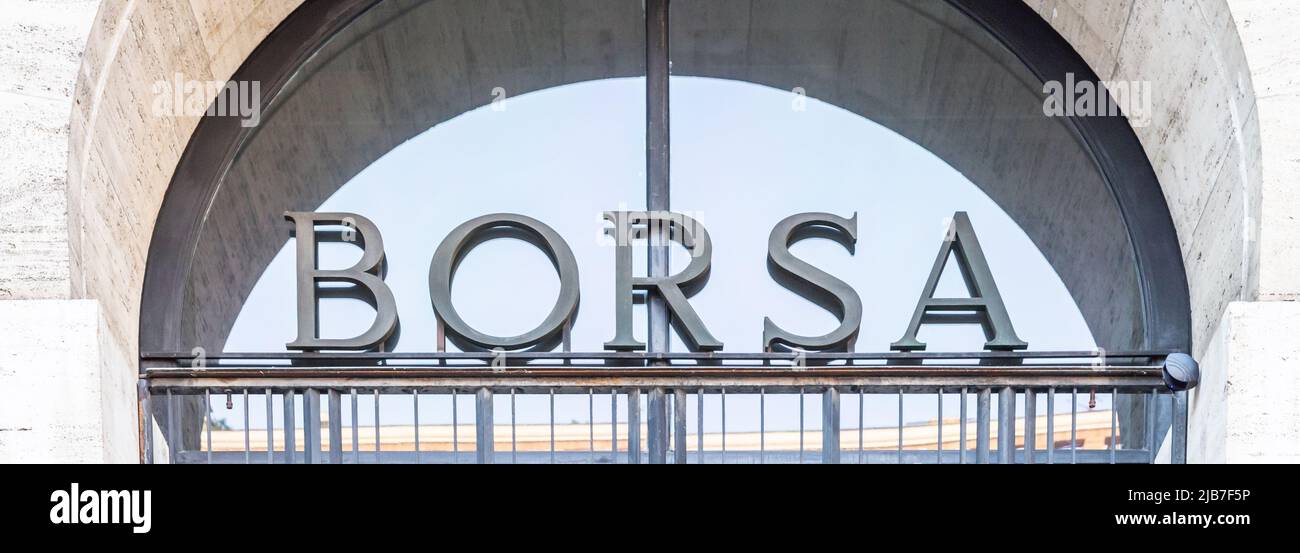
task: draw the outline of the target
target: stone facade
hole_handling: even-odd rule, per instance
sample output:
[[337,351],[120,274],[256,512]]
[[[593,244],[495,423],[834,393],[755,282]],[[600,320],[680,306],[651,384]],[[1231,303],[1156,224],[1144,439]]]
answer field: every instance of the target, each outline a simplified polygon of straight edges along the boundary
[[[0,404],[11,405],[21,396],[48,396],[90,409],[57,414],[67,425],[52,427],[44,410],[0,411],[0,460],[134,461],[137,430],[133,396],[141,285],[150,236],[164,193],[198,119],[150,116],[150,85],[179,73],[192,80],[228,79],[252,50],[299,4],[298,0],[160,0],[2,1],[0,9],[19,14],[0,23],[0,121],[0,148],[7,162],[0,170],[0,252],[0,324],[37,345],[69,344],[53,358],[31,344],[6,343],[0,353]],[[1300,362],[1286,333],[1300,314],[1300,194],[1297,190],[1296,126],[1300,116],[1300,50],[1290,29],[1300,21],[1300,8],[1270,0],[1024,0],[1070,42],[1104,80],[1151,81],[1155,95],[1152,125],[1135,129],[1159,177],[1179,236],[1191,291],[1194,355],[1203,362],[1206,386],[1192,395],[1192,461],[1300,460],[1298,381]],[[35,377],[36,366],[60,367]]]

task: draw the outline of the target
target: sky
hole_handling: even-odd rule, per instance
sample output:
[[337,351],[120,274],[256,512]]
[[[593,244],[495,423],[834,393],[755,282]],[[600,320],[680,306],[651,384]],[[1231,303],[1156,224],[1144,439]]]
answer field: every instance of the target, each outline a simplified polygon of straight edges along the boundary
[[[1023,231],[973,183],[924,148],[865,118],[820,101],[752,83],[696,77],[672,77],[671,209],[697,219],[713,237],[712,280],[690,301],[726,352],[761,352],[763,317],[804,336],[826,333],[839,323],[833,315],[773,282],[766,269],[767,236],[778,221],[801,212],[828,212],[844,217],[858,216],[858,244],[853,254],[831,241],[816,239],[796,243],[791,252],[852,285],[865,304],[857,352],[883,352],[903,334],[954,211],[968,212],[1019,336],[1035,351],[1092,350],[1095,346],[1087,325],[1059,277]],[[435,317],[429,302],[428,271],[433,252],[451,229],[471,218],[489,213],[518,212],[550,225],[565,239],[579,262],[581,302],[572,335],[573,351],[599,351],[614,332],[614,248],[601,238],[604,211],[645,208],[644,78],[582,82],[534,92],[473,110],[425,131],[378,159],[330,197],[317,211],[350,211],[372,219],[382,233],[389,265],[386,281],[396,297],[403,333],[395,351],[435,352]],[[515,335],[537,326],[552,307],[560,283],[544,253],[521,241],[501,238],[478,246],[459,266],[452,300],[467,323],[488,334]],[[286,222],[283,246],[251,293],[226,343],[226,352],[281,352],[295,335],[294,250]],[[370,327],[374,311],[358,301],[328,300],[320,307],[322,337],[352,337]],[[934,351],[977,351],[983,348],[983,333],[975,326],[924,326],[919,336]],[[728,431],[758,430],[758,396],[732,396],[727,399]],[[768,430],[798,428],[798,396],[770,396],[766,399]],[[863,416],[869,426],[893,426],[898,420],[897,396],[869,396]],[[443,396],[420,397],[421,424],[450,423],[451,399]],[[413,399],[392,396],[381,401],[382,424],[411,424]],[[546,396],[519,396],[517,421],[545,424],[549,410]],[[321,268],[350,267],[361,255],[353,245],[322,245]],[[905,398],[905,422],[934,420],[938,404],[932,395]],[[559,396],[556,422],[587,422],[586,396]],[[966,296],[956,266],[949,264],[937,296]],[[243,414],[237,399],[233,411],[214,399],[214,416],[242,428]],[[706,430],[720,430],[720,399],[711,395],[705,405]],[[821,398],[810,395],[805,405],[810,430],[819,427]],[[857,426],[857,401],[842,402],[844,428]],[[458,398],[460,421],[473,421],[473,397]],[[609,397],[597,399],[596,423],[609,423]],[[362,397],[360,424],[373,424],[371,399]],[[496,421],[510,421],[509,400],[497,399]],[[677,246],[670,266],[685,267],[689,252]],[[250,427],[264,428],[264,408],[250,412]],[[636,335],[645,341],[644,307],[638,307]],[[634,254],[636,274],[645,274],[644,248]],[[945,398],[945,416],[957,414],[957,395]],[[688,405],[688,428],[696,428],[695,399]],[[673,351],[687,350],[675,335]],[[277,399],[275,427],[282,427]]]

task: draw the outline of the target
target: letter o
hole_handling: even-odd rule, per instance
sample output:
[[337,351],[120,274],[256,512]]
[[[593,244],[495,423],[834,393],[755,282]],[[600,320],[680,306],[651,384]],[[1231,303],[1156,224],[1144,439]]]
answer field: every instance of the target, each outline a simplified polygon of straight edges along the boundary
[[[429,274],[429,282],[431,302],[436,315],[444,325],[449,338],[461,348],[469,350],[488,350],[492,349],[519,350],[536,346],[551,347],[561,338],[564,327],[575,317],[579,301],[579,283],[576,259],[566,242],[550,227],[539,221],[523,215],[501,213],[482,216],[466,222],[452,230],[435,251]],[[550,259],[560,278],[560,292],[554,307],[539,326],[521,335],[506,337],[488,335],[474,329],[460,317],[451,300],[451,287],[455,272],[464,257],[478,245],[489,240],[507,237],[522,239],[540,249]]]

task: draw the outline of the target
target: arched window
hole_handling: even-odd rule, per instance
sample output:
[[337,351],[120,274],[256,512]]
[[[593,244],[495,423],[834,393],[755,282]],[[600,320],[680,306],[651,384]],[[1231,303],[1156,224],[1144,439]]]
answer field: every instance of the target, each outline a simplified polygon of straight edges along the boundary
[[[411,356],[476,349],[447,336],[430,297],[430,265],[443,238],[470,218],[512,212],[541,221],[563,239],[577,263],[580,306],[563,337],[569,352],[603,352],[614,334],[619,292],[606,212],[672,211],[699,223],[712,239],[709,279],[688,301],[723,353],[756,354],[766,350],[765,318],[792,334],[814,336],[833,332],[845,315],[783,285],[770,259],[769,233],[790,215],[819,212],[853,221],[856,240],[798,239],[789,252],[848,285],[861,301],[861,325],[846,347],[849,354],[916,350],[899,346],[957,217],[978,237],[977,254],[987,264],[1015,333],[1031,352],[1151,352],[1120,358],[1140,364],[1189,346],[1187,294],[1177,242],[1156,180],[1124,116],[1052,116],[1044,112],[1045,82],[1098,80],[1064,42],[1024,6],[966,1],[807,2],[586,0],[320,1],[303,6],[257,51],[235,78],[260,81],[263,107],[256,123],[209,115],[199,127],[168,192],[150,254],[140,335],[145,365],[174,353],[218,359],[284,353],[300,333],[298,242],[285,212],[348,213],[370,220],[384,241],[384,281],[394,297],[400,330],[374,350]],[[515,336],[535,327],[552,310],[561,282],[545,252],[522,240],[486,240],[457,262],[449,300],[465,323],[488,335]],[[955,390],[840,410],[827,388],[778,390],[827,394],[808,412],[801,394],[773,398],[742,389],[727,408],[764,414],[704,419],[727,401],[718,393],[689,406],[669,400],[706,433],[767,432],[767,421],[835,413],[870,424],[925,422],[967,403]],[[1098,403],[1122,429],[1107,439],[1147,456],[1168,418],[1146,396],[1093,387]],[[469,392],[440,400],[364,397],[352,427],[374,423],[418,425],[476,412]],[[367,331],[376,315],[365,300],[327,297],[354,285],[321,284],[315,338],[349,338]],[[598,417],[589,396],[561,399],[559,419],[599,425],[627,423],[623,437],[637,449],[641,393],[637,390]],[[301,410],[278,393],[267,409],[213,405],[210,418],[294,426],[312,418],[314,388],[304,380]],[[970,353],[984,350],[989,336],[979,324],[937,325],[928,313],[916,336],[928,352]],[[633,307],[633,335],[653,352],[686,352],[691,341],[648,313],[665,305],[652,294]],[[512,388],[509,403],[487,399],[498,420],[556,423],[554,394],[531,395],[518,410]],[[676,243],[660,258],[640,240],[632,257],[634,275],[680,272],[699,252]],[[947,263],[932,295],[961,299],[976,289],[959,263]],[[357,263],[363,249],[346,242],[320,245],[317,269],[341,269]],[[1003,418],[1044,412],[1038,391],[1027,387]],[[180,449],[203,450],[198,425],[176,423]],[[291,357],[293,367],[330,366],[341,359]],[[924,365],[939,361],[891,353],[883,362]]]

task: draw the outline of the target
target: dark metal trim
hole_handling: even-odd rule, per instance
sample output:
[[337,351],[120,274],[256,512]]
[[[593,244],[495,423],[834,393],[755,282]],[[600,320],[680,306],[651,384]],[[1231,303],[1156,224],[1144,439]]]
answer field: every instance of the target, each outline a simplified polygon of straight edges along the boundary
[[[141,297],[139,336],[139,350],[181,349],[180,334],[184,292],[192,258],[205,220],[205,214],[223,178],[244,142],[252,135],[253,128],[243,127],[235,117],[204,117],[199,122],[179,161],[159,212],[150,243]],[[301,65],[335,34],[380,0],[315,0],[301,5],[262,41],[230,79],[234,81],[260,81],[265,112],[270,110],[286,84]]]
[[[1117,201],[1135,254],[1143,308],[1145,348],[1192,352],[1191,316],[1188,283],[1178,238],[1161,186],[1143,147],[1125,116],[1113,117],[1070,117],[1069,121],[1088,147]],[[946,0],[952,5],[980,24],[1006,46],[1042,81],[1065,81],[1069,72],[1078,80],[1100,81],[1099,77],[1073,47],[1030,7],[1018,0]]]

